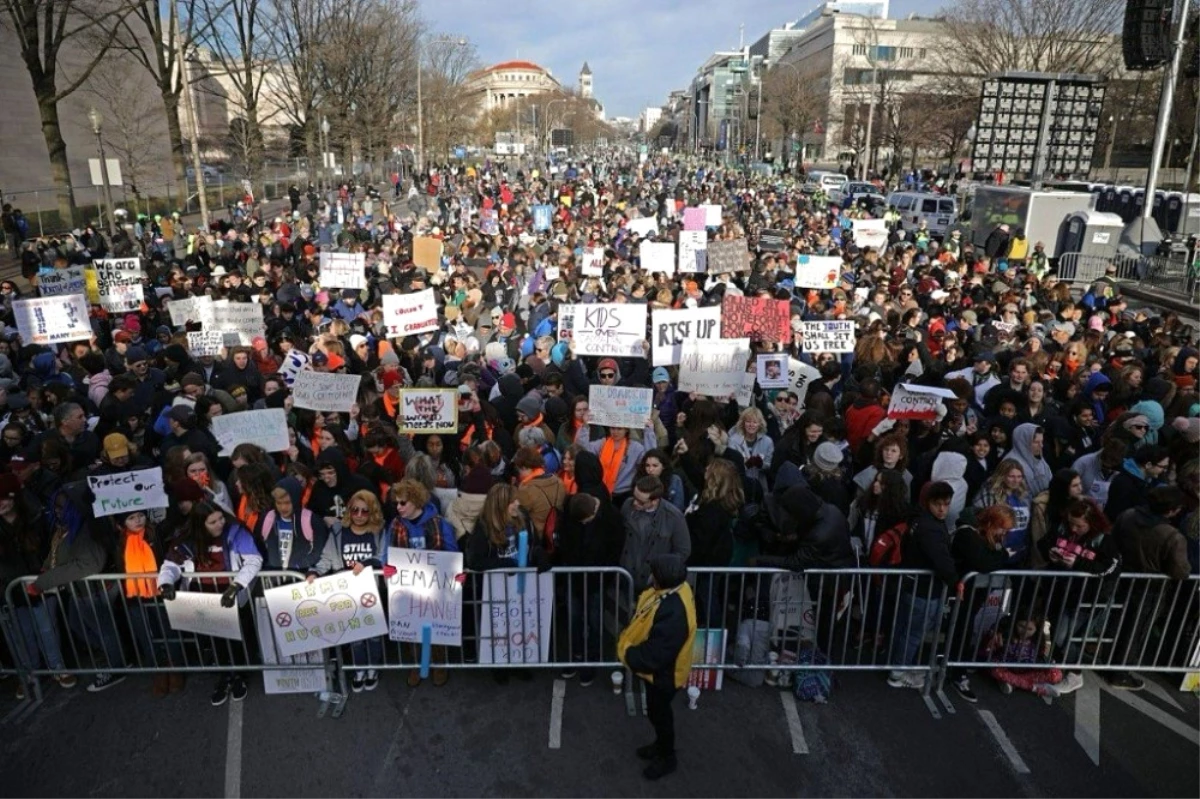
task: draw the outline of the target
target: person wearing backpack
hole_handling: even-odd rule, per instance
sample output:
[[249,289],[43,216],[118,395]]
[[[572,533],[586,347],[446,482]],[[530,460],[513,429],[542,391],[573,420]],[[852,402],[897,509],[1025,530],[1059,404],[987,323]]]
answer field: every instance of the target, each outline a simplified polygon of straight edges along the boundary
[[558,536],[559,518],[565,507],[568,494],[560,478],[546,471],[544,458],[536,446],[528,446],[520,449],[513,458],[513,465],[518,477],[517,495],[523,509],[528,513],[532,527],[530,534],[538,540],[548,555],[554,556]]
[[322,556],[329,533],[323,519],[308,509],[302,507],[301,499],[303,488],[299,480],[291,476],[281,479],[271,493],[274,508],[263,513],[259,527],[265,562],[263,567],[272,570],[285,570],[308,571]]

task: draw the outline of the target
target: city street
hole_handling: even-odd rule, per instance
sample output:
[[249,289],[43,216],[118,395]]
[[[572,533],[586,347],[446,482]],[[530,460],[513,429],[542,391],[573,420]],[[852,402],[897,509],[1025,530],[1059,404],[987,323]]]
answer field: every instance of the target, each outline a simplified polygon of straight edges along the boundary
[[632,718],[604,679],[586,689],[544,671],[530,681],[497,686],[487,674],[457,672],[445,688],[407,688],[400,673],[386,674],[377,692],[353,695],[342,719],[316,719],[317,702],[310,696],[264,696],[255,679],[247,701],[215,709],[208,705],[209,677],[192,680],[183,694],[154,700],[146,677],[134,677],[100,695],[50,688],[44,706],[5,721],[0,776],[6,795],[155,796],[521,796],[811,796],[1196,796],[1200,791],[1197,769],[1200,706],[1195,695],[1177,692],[1178,677],[1154,679],[1141,694],[1111,693],[1091,674],[1081,692],[1048,706],[1031,694],[1001,695],[986,678],[976,677],[977,707],[956,700],[956,712],[935,721],[916,692],[888,688],[880,674],[841,675],[828,705],[793,703],[791,695],[771,688],[748,689],[728,680],[723,691],[702,695],[698,710],[688,711],[683,695],[676,700],[680,771],[656,784],[643,781],[633,750],[653,735],[645,718]]

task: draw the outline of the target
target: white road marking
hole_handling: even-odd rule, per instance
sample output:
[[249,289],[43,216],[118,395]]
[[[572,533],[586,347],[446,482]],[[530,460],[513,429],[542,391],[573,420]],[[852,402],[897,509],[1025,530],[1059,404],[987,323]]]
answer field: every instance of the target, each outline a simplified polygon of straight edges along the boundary
[[1143,678],[1145,682],[1145,690],[1157,699],[1170,706],[1182,713],[1187,712],[1179,703],[1158,681],[1149,676]]
[[1100,693],[1097,676],[1083,673],[1083,686],[1075,692],[1075,727],[1074,734],[1077,741],[1094,764],[1099,766],[1100,758]]
[[1009,760],[1015,772],[1019,774],[1029,774],[1030,770],[993,714],[986,710],[978,710],[979,715]]
[[1113,690],[1105,687],[1106,693],[1135,709],[1194,744],[1200,745],[1200,731],[1188,725],[1138,696],[1128,691]]
[[561,749],[562,721],[566,682],[561,679],[555,679],[553,686],[549,733],[549,749]]
[[807,755],[809,751],[799,716],[795,696],[789,691],[782,691],[780,695],[791,738],[793,753],[799,755]]
[[229,703],[229,722],[227,740],[225,784],[225,799],[239,799],[241,794],[242,754],[243,728],[243,702],[231,701]]

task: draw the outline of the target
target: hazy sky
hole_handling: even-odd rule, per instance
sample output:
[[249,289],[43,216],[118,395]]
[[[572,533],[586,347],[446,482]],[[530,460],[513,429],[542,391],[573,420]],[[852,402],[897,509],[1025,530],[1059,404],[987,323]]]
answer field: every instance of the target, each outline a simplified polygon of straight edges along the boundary
[[[506,0],[424,0],[422,10],[434,31],[468,38],[475,43],[484,65],[517,59],[533,61],[546,68],[564,85],[574,87],[582,64],[586,61],[592,69],[595,95],[605,106],[608,116],[636,116],[644,107],[663,105],[670,90],[686,86],[702,62],[714,51],[738,47],[739,25],[744,23],[746,44],[752,43],[768,30],[805,15],[817,5],[816,0],[749,0],[742,2],[703,0]],[[892,19],[917,13],[929,15],[944,4],[939,0],[892,0],[889,15]]]

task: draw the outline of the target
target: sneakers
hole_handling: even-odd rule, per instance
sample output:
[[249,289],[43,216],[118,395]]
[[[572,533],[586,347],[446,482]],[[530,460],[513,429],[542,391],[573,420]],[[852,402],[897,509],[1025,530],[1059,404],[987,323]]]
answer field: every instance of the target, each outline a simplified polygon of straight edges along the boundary
[[214,707],[218,707],[224,704],[229,699],[230,685],[230,678],[222,675],[219,679],[210,697],[210,704]]
[[448,670],[444,669],[432,669],[432,682],[435,687],[439,687],[443,686],[447,683],[449,676]]
[[564,680],[568,680],[573,679],[577,676],[577,670],[573,667],[568,667],[563,669],[560,673],[560,678]]
[[374,690],[378,687],[379,681],[377,671],[373,669],[367,671],[363,684],[363,689],[368,692]]
[[891,671],[888,680],[888,685],[895,688],[902,688],[923,689],[925,682],[924,674],[916,672],[909,672]]
[[245,699],[248,693],[248,687],[245,678],[240,674],[231,678],[230,685],[230,693],[234,702],[239,702]]
[[672,773],[677,770],[677,762],[674,754],[666,757],[660,757],[652,761],[650,765],[643,770],[643,776],[648,780],[655,781]]
[[365,687],[366,676],[365,672],[360,670],[355,672],[352,676],[351,683],[351,689],[353,693],[361,693]]
[[74,675],[68,674],[54,675],[54,679],[61,688],[68,689],[74,688],[77,685],[78,681]]
[[579,672],[579,683],[581,687],[587,687],[591,685],[595,682],[596,674],[596,670],[593,668],[581,668]]
[[968,677],[965,675],[953,683],[954,687],[961,698],[969,703],[974,704],[978,702],[978,698],[972,689]]
[[100,692],[124,681],[127,677],[123,674],[103,673],[98,673],[87,687],[87,692]]
[[1043,699],[1047,704],[1051,704],[1054,699],[1059,697],[1060,693],[1055,685],[1047,683],[1039,683],[1034,686],[1034,693]]
[[1006,682],[998,682],[997,684],[999,689],[1002,694],[1007,695],[1011,695],[1014,690],[1012,685]]
[[1145,689],[1145,681],[1131,672],[1123,671],[1111,671],[1104,673],[1103,676],[1111,688],[1119,690],[1139,691]]
[[1083,679],[1081,674],[1076,672],[1068,672],[1065,676],[1062,682],[1057,685],[1056,688],[1060,695],[1072,693],[1083,686]]
[[407,685],[414,688],[420,685],[422,679],[419,669],[411,669],[407,678]]
[[152,688],[152,695],[160,698],[165,696],[170,692],[168,675],[162,674],[158,674],[153,677]]

